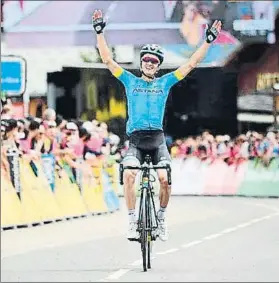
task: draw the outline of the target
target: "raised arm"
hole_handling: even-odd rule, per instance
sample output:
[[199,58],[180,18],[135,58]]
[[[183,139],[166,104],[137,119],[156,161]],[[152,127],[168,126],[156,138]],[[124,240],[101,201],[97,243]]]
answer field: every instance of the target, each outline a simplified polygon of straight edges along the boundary
[[198,63],[202,61],[202,60],[205,56],[209,48],[211,43],[216,39],[218,35],[221,30],[222,25],[220,21],[215,21],[212,26],[211,28],[206,30],[206,40],[202,44],[190,58],[188,61],[177,69],[177,73],[182,77],[184,78],[190,71],[197,67]]
[[93,27],[97,34],[97,46],[100,53],[101,58],[104,64],[106,64],[109,70],[114,74],[119,70],[122,68],[113,60],[113,59],[105,38],[103,33],[103,29],[104,29],[106,24],[103,18],[103,16],[101,10],[95,10],[93,14],[92,21],[92,23]]
[[119,64],[116,63],[113,59],[105,38],[103,33],[99,34],[97,34],[97,46],[100,53],[101,58],[104,64],[106,64],[111,73],[115,74],[120,68]]

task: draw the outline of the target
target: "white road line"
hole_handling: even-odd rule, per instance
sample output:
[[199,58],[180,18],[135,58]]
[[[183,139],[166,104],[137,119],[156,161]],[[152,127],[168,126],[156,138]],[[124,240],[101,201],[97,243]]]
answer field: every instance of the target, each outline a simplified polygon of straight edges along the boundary
[[256,218],[246,222],[242,223],[239,224],[233,227],[228,228],[220,232],[219,234],[223,234],[222,235],[230,233],[246,227],[250,226],[254,224],[271,218],[279,215],[279,212],[275,212],[277,213],[270,214],[262,217]]
[[246,227],[252,225],[251,221],[250,223],[243,223],[236,226],[238,229]]
[[270,210],[277,212],[279,212],[279,207],[277,207],[275,206],[262,203],[258,203],[244,202],[245,204],[253,206],[257,206],[269,209]]
[[228,228],[220,232],[222,234],[227,234],[233,232],[237,230],[237,229],[236,225],[235,227]]
[[[225,235],[244,228],[252,225],[259,222],[272,218],[276,216],[279,216],[279,212],[275,212],[277,213],[270,214],[262,217],[256,218],[246,222],[238,224],[238,225],[225,229],[218,233],[216,233],[206,236],[200,240],[197,240],[181,245],[181,249],[182,248],[186,249],[200,244],[205,242],[207,240],[211,240]],[[100,280],[98,281],[106,282],[112,280],[116,280],[130,271],[132,269],[119,269],[119,270],[112,274],[107,277]],[[173,253],[180,250],[177,248],[173,248],[165,251],[155,253],[157,254],[155,255],[164,255]],[[128,265],[132,266],[136,266],[141,264],[143,260],[137,260]],[[153,259],[155,258],[154,256]]]
[[207,236],[202,239],[204,240],[210,240],[221,236],[223,234],[219,233],[215,233],[217,234],[212,234]]
[[178,248],[174,248],[164,251],[155,253],[158,255],[162,255],[169,254],[175,252],[179,250]]
[[138,259],[140,260],[137,260],[129,264],[131,266],[137,266],[141,264],[142,264],[142,259]]
[[258,220],[260,221],[272,218],[275,214],[275,216],[278,215],[279,215],[279,210],[278,212],[271,215],[268,215],[261,218]]
[[[142,259],[138,259],[140,260],[137,260],[129,264],[129,266],[137,266],[142,264]],[[156,257],[151,257],[151,261],[152,260],[156,259]]]
[[120,269],[117,271],[105,278],[105,280],[116,280],[120,278],[120,277],[124,275],[131,270],[129,269]]
[[181,245],[182,248],[188,248],[199,244],[203,242],[202,240],[196,240],[198,241],[193,241],[186,244]]

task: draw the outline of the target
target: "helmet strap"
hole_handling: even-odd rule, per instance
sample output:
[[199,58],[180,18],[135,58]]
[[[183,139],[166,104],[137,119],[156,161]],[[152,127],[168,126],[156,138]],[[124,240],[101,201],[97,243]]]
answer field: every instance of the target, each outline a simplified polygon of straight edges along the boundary
[[155,77],[156,76],[150,76],[144,73],[142,69],[141,72],[145,77],[146,77],[153,80]]

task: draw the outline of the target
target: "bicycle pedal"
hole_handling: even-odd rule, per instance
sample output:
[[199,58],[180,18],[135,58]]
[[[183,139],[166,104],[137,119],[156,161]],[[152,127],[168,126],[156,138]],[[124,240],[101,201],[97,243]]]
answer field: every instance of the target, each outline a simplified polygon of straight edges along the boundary
[[156,240],[158,236],[156,235],[152,235],[151,239],[152,241],[156,241]]
[[134,242],[139,242],[139,239],[133,238],[128,238],[129,241]]

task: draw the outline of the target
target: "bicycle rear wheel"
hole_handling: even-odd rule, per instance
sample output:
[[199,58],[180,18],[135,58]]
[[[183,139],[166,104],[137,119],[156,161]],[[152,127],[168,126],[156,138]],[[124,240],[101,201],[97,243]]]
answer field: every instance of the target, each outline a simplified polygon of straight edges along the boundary
[[147,224],[146,197],[146,191],[145,188],[142,192],[141,207],[140,219],[140,223],[139,224],[141,225],[140,232],[141,233],[140,238],[142,255],[143,263],[143,271],[147,272]]

